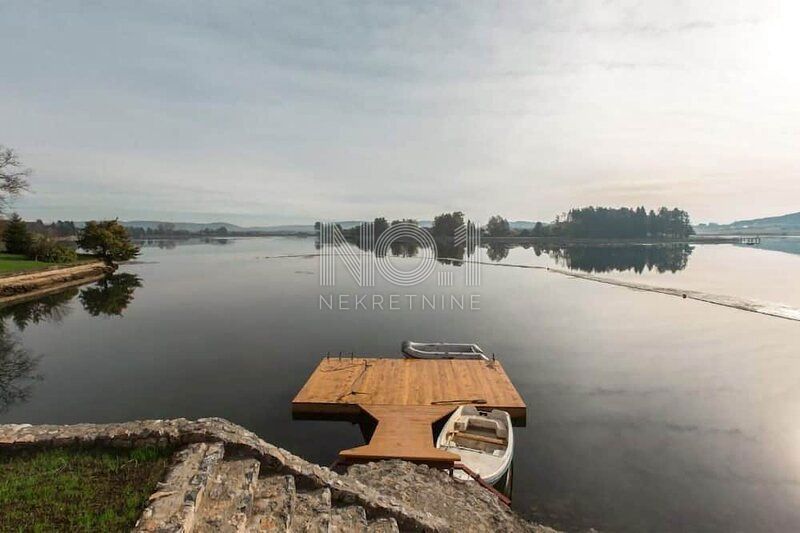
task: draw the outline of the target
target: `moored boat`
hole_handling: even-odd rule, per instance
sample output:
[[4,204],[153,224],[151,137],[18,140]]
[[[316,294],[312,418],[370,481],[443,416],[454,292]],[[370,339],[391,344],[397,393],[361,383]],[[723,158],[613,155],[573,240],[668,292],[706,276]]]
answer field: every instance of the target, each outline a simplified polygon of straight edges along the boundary
[[403,341],[401,349],[404,355],[411,358],[428,359],[479,359],[488,360],[488,358],[477,344],[463,343],[435,342],[425,342]]
[[[508,472],[513,458],[514,445],[513,430],[509,414],[501,410],[480,410],[474,406],[466,405],[458,408],[446,422],[437,440],[437,448],[457,454],[461,457],[460,462],[489,485],[497,485]],[[453,476],[463,480],[473,479],[465,471],[455,470]]]

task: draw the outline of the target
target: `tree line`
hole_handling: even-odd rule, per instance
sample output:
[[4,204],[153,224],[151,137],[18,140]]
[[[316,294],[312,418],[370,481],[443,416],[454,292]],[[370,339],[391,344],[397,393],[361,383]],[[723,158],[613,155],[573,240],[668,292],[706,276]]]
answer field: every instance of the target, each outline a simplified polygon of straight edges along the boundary
[[219,236],[224,237],[229,235],[229,231],[224,225],[214,229],[207,228],[197,231],[193,231],[182,229],[176,229],[174,223],[160,223],[155,227],[149,227],[145,228],[139,226],[129,227],[128,230],[133,239],[144,239],[154,237],[187,238],[201,236]]
[[555,221],[549,224],[538,222],[530,229],[512,230],[507,220],[498,215],[491,218],[486,227],[486,235],[494,237],[510,236],[531,237],[553,237],[598,239],[596,238],[650,238],[654,239],[675,238],[685,238],[695,233],[692,227],[689,214],[682,209],[661,207],[657,210],[648,211],[642,206],[634,208],[613,208],[589,206],[571,209],[564,217],[557,217]]
[[[589,206],[571,209],[566,215],[557,217],[552,223],[536,222],[532,228],[515,229],[508,220],[500,215],[492,216],[482,229],[483,235],[491,237],[536,237],[585,238],[589,239],[604,238],[650,238],[654,239],[685,238],[694,234],[689,215],[686,211],[676,208],[670,209],[666,207],[648,211],[642,206],[634,208],[613,208]],[[431,227],[425,228],[439,241],[451,240],[457,229],[466,223],[473,224],[465,218],[463,211],[438,214],[434,219]],[[378,217],[373,220],[374,235],[376,239],[391,226],[402,222],[418,225],[417,221],[413,219],[394,220],[390,224],[385,217]],[[360,238],[362,224],[345,229],[336,223],[345,238],[355,242]],[[315,222],[315,228],[318,232],[321,222]]]

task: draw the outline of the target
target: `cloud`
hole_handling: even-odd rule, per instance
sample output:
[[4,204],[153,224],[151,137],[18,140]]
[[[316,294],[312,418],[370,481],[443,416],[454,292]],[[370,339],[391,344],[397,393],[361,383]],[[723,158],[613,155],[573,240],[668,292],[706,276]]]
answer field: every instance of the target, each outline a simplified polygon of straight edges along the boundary
[[[0,84],[1,142],[17,148],[32,168],[35,193],[18,204],[25,216],[74,219],[150,212],[188,219],[221,212],[251,223],[302,222],[320,218],[364,218],[374,216],[431,218],[438,210],[462,208],[480,219],[499,211],[514,219],[550,218],[578,202],[667,201],[685,207],[702,218],[729,218],[751,208],[761,212],[782,209],[796,190],[799,81],[791,76],[791,44],[800,44],[782,12],[790,4],[752,2],[673,5],[629,2],[525,2],[501,4],[438,2],[422,4],[344,3],[178,2],[105,5],[63,2],[51,5],[19,1],[0,5],[0,46],[7,50],[8,76]],[[734,176],[738,189],[721,188],[712,176],[724,173]],[[741,191],[763,191],[742,206]]]

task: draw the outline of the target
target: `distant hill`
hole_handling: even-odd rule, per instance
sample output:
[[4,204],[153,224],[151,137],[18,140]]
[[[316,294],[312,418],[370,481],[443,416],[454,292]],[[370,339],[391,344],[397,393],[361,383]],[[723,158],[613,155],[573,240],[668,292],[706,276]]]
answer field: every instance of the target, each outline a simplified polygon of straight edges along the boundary
[[791,234],[800,234],[800,212],[785,215],[745,220],[736,221],[730,224],[718,224],[714,223],[706,224],[701,224],[695,227],[696,233],[760,233]]
[[184,222],[171,222],[144,220],[135,220],[131,221],[121,221],[122,225],[129,228],[138,227],[145,229],[157,229],[159,225],[171,225],[174,230],[194,232],[201,232],[207,229],[211,231],[217,230],[222,227],[226,228],[228,232],[258,232],[281,233],[314,233],[314,229],[313,225],[284,225],[247,227],[225,222],[198,223]]
[[[151,220],[132,220],[120,222],[123,226],[131,228],[135,227],[155,230],[160,225],[171,225],[174,230],[198,233],[205,230],[214,231],[224,227],[229,232],[246,232],[283,233],[289,234],[304,233],[311,234],[315,233],[313,224],[258,226],[242,226],[225,222],[196,223],[190,222],[170,222]],[[511,228],[516,230],[531,229],[535,226],[535,222],[529,221],[509,221]],[[356,220],[338,221],[344,230],[360,225],[364,221]],[[430,220],[418,220],[420,227],[431,227],[434,222]]]
[[509,224],[512,229],[520,230],[525,229],[532,229],[536,226],[536,222],[528,221],[509,221]]

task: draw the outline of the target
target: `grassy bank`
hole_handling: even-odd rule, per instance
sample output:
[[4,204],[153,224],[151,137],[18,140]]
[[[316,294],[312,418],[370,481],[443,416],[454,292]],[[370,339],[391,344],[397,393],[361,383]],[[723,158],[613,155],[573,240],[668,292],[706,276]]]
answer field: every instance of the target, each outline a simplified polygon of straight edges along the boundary
[[16,453],[0,452],[0,526],[3,531],[129,531],[135,522],[165,471],[171,454],[171,450],[147,448],[129,450],[107,449],[59,449]]
[[0,274],[4,274],[29,271],[48,267],[53,265],[52,264],[31,260],[25,256],[20,254],[16,254],[0,253]]
[[0,276],[48,269],[53,267],[75,265],[94,259],[92,255],[79,254],[78,260],[71,263],[51,263],[32,260],[23,255],[19,254],[0,253]]

